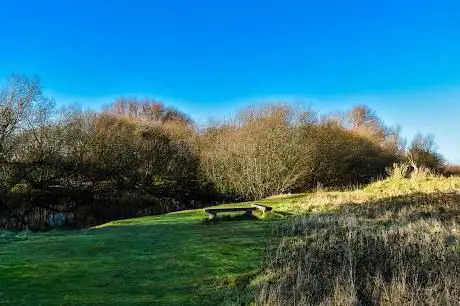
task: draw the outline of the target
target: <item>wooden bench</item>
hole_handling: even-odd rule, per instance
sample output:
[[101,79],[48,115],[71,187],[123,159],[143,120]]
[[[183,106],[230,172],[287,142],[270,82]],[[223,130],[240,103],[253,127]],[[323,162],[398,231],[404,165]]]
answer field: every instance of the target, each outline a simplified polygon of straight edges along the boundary
[[267,206],[259,204],[252,204],[251,207],[254,207],[260,210],[265,214],[267,212],[272,210],[272,207]]
[[252,204],[251,207],[241,207],[221,208],[213,208],[205,209],[206,214],[207,213],[210,220],[214,219],[218,213],[227,212],[241,212],[239,211],[245,212],[244,215],[248,216],[252,216],[252,212],[258,209],[262,211],[264,215],[267,211],[272,211],[272,207],[256,204]]

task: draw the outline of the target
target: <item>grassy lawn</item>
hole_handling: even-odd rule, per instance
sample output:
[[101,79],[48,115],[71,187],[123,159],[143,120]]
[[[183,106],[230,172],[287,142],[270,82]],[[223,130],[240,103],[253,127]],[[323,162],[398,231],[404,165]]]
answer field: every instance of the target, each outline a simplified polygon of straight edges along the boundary
[[266,238],[274,221],[251,220],[229,221],[208,225],[200,223],[206,214],[201,210],[196,210],[142,218],[116,221],[92,229],[80,231],[55,231],[47,233],[4,233],[0,241],[0,302],[14,305],[36,303],[45,305],[80,304],[166,304],[189,305],[218,304],[230,299],[237,302],[240,290],[232,290],[228,287],[238,287],[238,282],[259,269],[263,261]]

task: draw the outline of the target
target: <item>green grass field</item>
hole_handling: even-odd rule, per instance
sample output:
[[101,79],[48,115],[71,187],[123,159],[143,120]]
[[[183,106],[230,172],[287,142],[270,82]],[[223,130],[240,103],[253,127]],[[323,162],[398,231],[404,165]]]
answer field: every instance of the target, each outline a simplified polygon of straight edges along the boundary
[[[84,304],[91,305],[100,304],[121,305],[138,304],[161,305],[199,305],[246,304],[257,299],[259,288],[266,287],[271,275],[263,266],[271,261],[266,258],[267,247],[277,245],[272,229],[279,228],[278,223],[284,223],[291,228],[284,233],[286,241],[296,234],[298,226],[304,224],[304,216],[335,213],[345,215],[342,211],[348,211],[357,205],[375,205],[364,212],[368,213],[372,207],[382,207],[381,215],[391,219],[396,214],[392,211],[422,212],[421,217],[443,205],[441,199],[434,198],[424,206],[425,197],[419,193],[460,192],[460,179],[427,178],[420,180],[396,179],[381,181],[360,189],[339,192],[321,190],[308,194],[279,196],[261,201],[275,208],[271,218],[260,220],[227,220],[205,225],[202,221],[206,216],[203,210],[184,211],[165,215],[115,221],[92,229],[73,231],[53,231],[46,233],[14,232],[0,231],[0,304],[20,305],[25,304],[60,305]],[[450,204],[441,212],[456,214],[456,204]],[[223,205],[224,206],[248,206],[244,203]],[[299,215],[303,217],[289,218],[290,215]],[[279,295],[279,299],[290,299]],[[411,193],[418,196],[411,199]],[[287,248],[288,256],[291,249]]]
[[200,223],[206,215],[201,209],[157,216],[111,222],[100,227],[82,231],[55,231],[47,233],[4,233],[0,241],[0,303],[22,304],[39,303],[46,305],[79,304],[133,304],[137,303],[191,305],[215,304],[237,296],[228,297],[232,283],[254,273],[262,265],[266,237],[273,222],[254,220],[228,221],[207,225]]

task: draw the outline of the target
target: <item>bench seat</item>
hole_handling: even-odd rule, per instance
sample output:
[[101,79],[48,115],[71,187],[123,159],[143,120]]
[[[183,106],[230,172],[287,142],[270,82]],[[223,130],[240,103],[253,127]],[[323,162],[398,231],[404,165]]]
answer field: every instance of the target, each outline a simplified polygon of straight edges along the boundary
[[261,210],[264,214],[268,211],[271,211],[272,209],[271,207],[257,204],[252,204],[251,207],[240,207],[218,208],[211,208],[205,209],[206,214],[207,213],[210,220],[214,219],[218,213],[229,212],[245,212],[245,215],[250,216],[251,216],[253,211],[257,210]]

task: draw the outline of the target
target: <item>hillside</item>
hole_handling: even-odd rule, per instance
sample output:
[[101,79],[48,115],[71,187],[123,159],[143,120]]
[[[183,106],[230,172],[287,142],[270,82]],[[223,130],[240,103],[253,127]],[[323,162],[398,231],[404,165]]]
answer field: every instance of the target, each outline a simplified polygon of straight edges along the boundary
[[458,225],[460,218],[460,178],[442,178],[429,175],[422,175],[411,179],[393,178],[378,182],[359,190],[344,192],[329,192],[319,191],[291,205],[295,210],[309,213],[292,218],[277,229],[270,243],[264,270],[259,276],[257,301],[261,304],[278,305],[435,305],[457,305],[460,294],[460,229]]
[[[460,215],[460,178],[425,177],[411,179],[395,178],[377,182],[360,189],[339,192],[322,190],[307,194],[277,196],[262,201],[275,208],[272,216],[264,220],[223,220],[214,224],[206,224],[200,221],[206,216],[202,210],[193,210],[157,216],[111,222],[95,228],[76,231],[53,231],[45,233],[18,232],[0,232],[0,303],[16,305],[38,302],[48,305],[105,303],[110,304],[197,304],[246,303],[257,299],[260,303],[283,304],[297,301],[333,304],[346,304],[357,298],[379,298],[384,305],[399,301],[381,295],[373,297],[363,288],[386,289],[395,298],[404,298],[408,301],[415,297],[409,292],[394,292],[403,281],[401,273],[393,273],[392,269],[406,268],[419,276],[417,287],[422,297],[442,291],[448,282],[450,296],[444,295],[444,301],[449,301],[458,291],[460,256],[460,230],[456,224]],[[379,253],[387,255],[379,285],[364,283],[382,268]],[[420,263],[420,270],[406,265],[408,258]],[[317,292],[307,297],[312,281],[317,283]],[[403,251],[409,244],[413,253],[394,252],[396,246]],[[344,286],[355,285],[355,295],[349,293]],[[406,290],[414,289],[415,283],[408,280]],[[358,275],[363,278],[363,283],[353,283]],[[431,269],[429,276],[422,273],[427,267]],[[328,282],[320,276],[327,271]],[[311,267],[317,267],[317,271],[312,273]],[[442,272],[446,279],[438,279]],[[336,266],[348,262],[352,265]],[[369,269],[361,269],[364,263]]]

